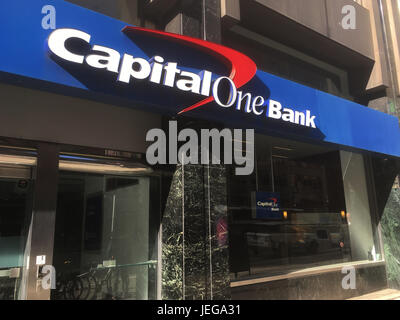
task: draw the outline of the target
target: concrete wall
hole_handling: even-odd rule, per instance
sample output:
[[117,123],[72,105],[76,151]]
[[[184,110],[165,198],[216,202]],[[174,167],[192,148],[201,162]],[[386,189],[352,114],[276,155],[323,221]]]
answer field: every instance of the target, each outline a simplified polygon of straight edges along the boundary
[[378,2],[374,0],[359,0],[363,6],[369,10],[371,23],[372,35],[373,46],[374,52],[374,56],[375,64],[373,68],[372,73],[367,86],[367,90],[374,90],[384,87],[382,88],[390,86],[390,81],[388,72],[388,68],[385,50],[385,44],[383,38],[383,29],[380,17],[379,11]]
[[137,25],[139,24],[138,9],[138,0],[82,0],[65,0],[78,5],[109,16],[123,21]]
[[[222,8],[222,23],[225,34],[229,35],[233,22],[241,27],[294,49],[302,53],[344,70],[348,73],[350,95],[357,97],[363,95],[371,74],[374,64],[374,51],[369,10],[351,0],[283,0],[279,1],[273,0],[239,0],[221,1],[226,6]],[[352,5],[355,9],[356,25],[355,29],[345,29],[342,25],[343,19],[346,15],[341,12],[345,5]]]
[[[240,5],[244,8],[258,7],[260,9],[267,8],[308,28],[330,39],[339,43],[364,56],[370,58],[374,58],[373,51],[369,11],[365,8],[352,0],[282,0],[278,1],[274,0],[222,0],[222,17],[234,18],[239,21],[243,15],[240,11]],[[343,6],[351,4],[356,8],[357,25],[355,30],[345,29],[341,26],[341,22],[344,16],[342,13]],[[263,21],[269,17],[263,15],[263,10],[258,10],[259,14],[251,18]]]
[[136,152],[145,152],[146,148],[145,138],[147,131],[153,128],[161,127],[161,116],[153,114],[72,97],[63,96],[56,94],[4,84],[0,84],[0,106],[2,113],[0,120],[0,136],[52,142],[58,143]]
[[387,39],[390,52],[391,64],[394,79],[393,88],[397,96],[400,96],[400,31],[400,13],[399,6],[397,0],[387,0],[383,1],[384,11],[386,20],[387,34]]

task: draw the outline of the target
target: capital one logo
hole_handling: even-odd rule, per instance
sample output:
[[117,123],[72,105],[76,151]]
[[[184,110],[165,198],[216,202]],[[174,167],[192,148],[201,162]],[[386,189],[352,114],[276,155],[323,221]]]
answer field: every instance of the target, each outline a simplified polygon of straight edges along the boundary
[[[64,60],[77,64],[86,65],[94,69],[101,69],[117,74],[117,82],[125,85],[134,86],[137,81],[147,81],[153,84],[197,95],[202,100],[190,106],[177,106],[179,115],[206,105],[214,100],[219,107],[242,112],[258,117],[263,117],[275,119],[307,127],[316,128],[316,116],[311,114],[311,110],[297,111],[290,107],[283,106],[281,102],[271,99],[267,99],[262,96],[253,97],[252,93],[238,90],[250,81],[256,75],[257,69],[256,64],[247,56],[232,49],[213,43],[198,39],[180,35],[142,28],[127,26],[121,31],[133,40],[137,34],[155,37],[160,37],[191,46],[208,54],[216,56],[230,69],[230,74],[226,76],[219,76],[206,69],[197,74],[178,65],[177,61],[169,61],[159,55],[155,55],[151,58],[136,56],[118,51],[100,44],[91,44],[92,35],[80,30],[68,28],[57,29],[51,33],[48,39],[48,46],[51,53]],[[91,51],[87,56],[66,47],[67,42],[72,39],[81,41],[83,45],[90,45]],[[224,88],[228,88],[228,98],[224,93]]]
[[274,208],[278,206],[278,199],[276,198],[268,198],[270,199],[266,199],[268,200],[264,202],[262,201],[258,201],[257,204],[258,206],[263,207],[274,207]]

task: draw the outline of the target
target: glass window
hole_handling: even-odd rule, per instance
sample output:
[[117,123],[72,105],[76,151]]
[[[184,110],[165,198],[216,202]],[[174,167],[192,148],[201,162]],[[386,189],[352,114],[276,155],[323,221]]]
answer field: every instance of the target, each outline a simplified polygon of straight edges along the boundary
[[362,155],[347,154],[325,147],[263,136],[256,136],[256,172],[249,177],[229,175],[228,194],[229,233],[230,237],[230,269],[232,278],[237,279],[255,276],[267,276],[284,275],[294,271],[312,268],[323,269],[328,265],[348,263],[354,261],[380,260],[380,256],[374,246],[371,219],[368,201],[367,186]]
[[365,175],[365,169],[363,156],[352,152],[340,151],[342,169],[348,220],[350,240],[353,260],[380,260],[380,256],[374,244],[373,233],[368,195],[367,181]]

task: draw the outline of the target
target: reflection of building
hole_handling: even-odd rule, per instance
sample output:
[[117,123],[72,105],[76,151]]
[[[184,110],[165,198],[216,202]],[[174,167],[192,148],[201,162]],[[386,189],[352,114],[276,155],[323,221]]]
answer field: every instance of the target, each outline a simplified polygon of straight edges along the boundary
[[[235,176],[232,166],[176,165],[151,166],[145,161],[146,133],[153,128],[168,130],[168,120],[175,118],[161,112],[164,103],[180,103],[180,99],[191,100],[176,90],[166,98],[158,87],[151,87],[152,104],[133,102],[111,95],[106,76],[100,71],[83,85],[87,73],[58,65],[43,52],[43,63],[18,70],[23,61],[18,61],[14,77],[8,71],[1,73],[2,114],[0,121],[0,279],[0,298],[55,299],[296,299],[344,299],[387,286],[387,273],[396,278],[396,264],[384,255],[383,242],[394,249],[390,253],[398,259],[396,240],[388,238],[392,219],[398,219],[398,179],[390,195],[398,169],[396,156],[383,140],[361,139],[371,133],[383,136],[373,124],[366,130],[352,115],[375,109],[399,116],[400,73],[398,1],[392,0],[273,0],[97,1],[70,0],[75,3],[129,24],[181,34],[222,44],[245,54],[255,61],[259,70],[277,76],[268,78],[284,84],[282,98],[292,102],[303,101],[332,111],[312,133],[278,121],[266,122],[267,131],[257,130],[255,145],[255,172],[249,176]],[[218,114],[212,120],[190,115],[177,117],[179,128],[234,128],[238,124],[213,106],[205,106]],[[280,197],[280,219],[253,219],[254,192],[278,193]],[[34,257],[42,256],[56,268],[58,290],[52,292],[37,287],[37,267]],[[204,68],[202,53],[187,47],[177,51],[173,43],[159,38],[158,50],[177,59],[186,59]],[[51,71],[62,80],[67,73],[69,82],[79,86],[79,90],[35,82],[20,73],[32,68],[41,72]],[[341,267],[355,265],[358,283],[356,291],[343,290]],[[105,44],[119,40],[108,30],[100,35],[102,23],[86,26],[90,18],[78,22]],[[342,8],[346,5],[355,6],[356,30],[341,28]],[[335,141],[325,140],[328,128],[341,125],[337,119],[346,120],[345,130],[334,133]],[[146,94],[146,87],[138,80],[131,88],[137,95]],[[249,115],[235,111],[249,128],[253,123]],[[254,86],[265,94],[270,88],[259,79]],[[60,25],[76,28],[71,14],[71,21],[59,20]],[[387,142],[397,131],[381,125],[380,130],[388,129]],[[208,56],[207,67],[223,68]],[[393,121],[376,112],[376,121]],[[387,147],[387,152],[376,152],[381,143]],[[123,38],[124,44],[132,50],[132,43]]]

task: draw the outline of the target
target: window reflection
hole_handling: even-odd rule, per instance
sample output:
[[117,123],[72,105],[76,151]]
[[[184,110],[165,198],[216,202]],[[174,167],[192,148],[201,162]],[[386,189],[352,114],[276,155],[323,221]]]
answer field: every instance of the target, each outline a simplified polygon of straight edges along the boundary
[[150,178],[145,176],[119,176],[61,171],[59,179],[56,221],[56,229],[54,251],[54,265],[56,269],[57,279],[56,289],[52,291],[52,299],[68,299],[90,300],[119,299],[156,299],[156,274],[157,260],[152,259],[154,255],[152,244],[155,240],[150,238],[150,229],[156,227],[151,225],[150,218]]
[[234,279],[258,275],[269,276],[284,274],[303,269],[352,261],[351,247],[341,167],[340,153],[326,148],[259,136],[256,141],[257,171],[250,177],[235,176],[232,171],[229,178],[228,205],[229,211],[230,251],[230,271]]

